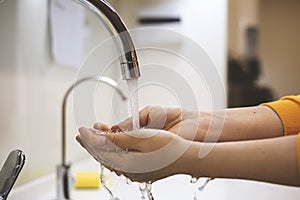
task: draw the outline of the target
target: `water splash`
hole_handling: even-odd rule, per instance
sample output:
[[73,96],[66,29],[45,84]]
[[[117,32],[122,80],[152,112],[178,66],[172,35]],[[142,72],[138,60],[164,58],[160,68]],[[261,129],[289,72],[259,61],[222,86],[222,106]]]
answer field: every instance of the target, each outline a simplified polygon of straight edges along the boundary
[[197,182],[198,180],[199,179],[195,177],[191,177],[190,182],[191,183],[193,184]]
[[141,198],[141,200],[154,200],[151,190],[152,188],[152,184],[150,183],[140,183],[139,186],[140,191],[142,195]]
[[132,183],[132,181],[128,178],[126,178],[126,183],[127,185],[131,185]]
[[110,198],[110,200],[119,200],[119,198],[115,196],[114,195],[110,189],[108,188],[105,180],[104,171],[104,167],[101,163],[100,168],[100,178],[101,184],[107,192],[109,194]]
[[[197,188],[199,189],[194,192],[193,200],[197,200],[198,199],[197,194],[198,193],[204,191],[204,190],[210,181],[214,180],[214,178],[206,178],[206,180]],[[194,177],[192,177],[190,181],[190,183],[194,184],[198,182],[198,179]]]
[[214,178],[207,178],[205,182],[199,187],[198,188],[199,191],[203,191],[207,185],[210,181],[214,180]]
[[194,192],[194,195],[193,200],[198,200],[196,192]]

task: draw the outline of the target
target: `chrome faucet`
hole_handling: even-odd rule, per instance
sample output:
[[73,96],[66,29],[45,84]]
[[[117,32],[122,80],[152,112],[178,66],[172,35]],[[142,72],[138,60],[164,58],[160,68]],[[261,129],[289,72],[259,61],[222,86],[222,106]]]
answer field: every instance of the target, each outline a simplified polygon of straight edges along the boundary
[[124,53],[120,55],[121,72],[122,72],[123,79],[127,80],[134,79],[140,77],[140,73],[138,61],[137,56],[133,42],[129,32],[125,24],[121,18],[118,14],[108,2],[104,0],[72,0],[78,3],[89,9],[97,15],[104,23],[109,32],[117,38],[119,38],[121,45],[116,41],[116,45],[119,51]]
[[[90,10],[98,16],[100,20],[102,20],[104,24],[108,30],[114,37],[116,47],[120,55],[119,56],[122,76],[124,80],[137,79],[140,75],[140,71],[137,56],[133,42],[129,32],[125,24],[121,18],[118,14],[108,2],[104,0],[73,0],[73,1],[82,5]],[[69,88],[64,97],[62,109],[62,164],[57,167],[57,199],[61,200],[70,199],[70,179],[69,174],[70,164],[67,163],[66,156],[66,112],[67,97],[76,86],[88,80],[101,81],[115,88],[125,101],[126,97],[121,90],[117,87],[117,83],[111,79],[107,77],[93,77],[88,77],[80,80],[74,83],[72,87]]]
[[97,81],[105,83],[114,88],[119,94],[122,98],[124,100],[128,99],[127,98],[120,88],[118,88],[117,83],[113,80],[110,78],[102,76],[91,76],[89,77],[83,78],[77,81],[69,88],[65,94],[63,99],[62,110],[62,158],[61,165],[57,165],[57,200],[66,200],[70,199],[70,185],[71,181],[70,174],[70,167],[71,165],[67,162],[66,155],[66,143],[67,133],[66,129],[67,107],[67,103],[68,97],[74,89],[75,88],[79,85],[85,82],[90,81]]

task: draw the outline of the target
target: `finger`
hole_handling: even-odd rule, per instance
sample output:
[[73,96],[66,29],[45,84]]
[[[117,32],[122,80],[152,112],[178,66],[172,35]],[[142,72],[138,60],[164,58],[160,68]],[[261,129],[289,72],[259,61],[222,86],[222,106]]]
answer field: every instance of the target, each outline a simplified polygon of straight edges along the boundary
[[113,132],[124,131],[128,131],[132,130],[133,125],[132,120],[132,118],[130,117],[123,121],[118,124],[112,126],[111,129]]
[[154,106],[153,105],[147,114],[147,121],[145,127],[148,128],[162,129],[166,126],[165,125],[167,118],[167,112],[165,108],[161,106]]
[[94,124],[94,128],[101,131],[110,131],[111,130],[109,126],[106,124],[100,123],[102,122],[98,122]]
[[75,138],[78,143],[83,147],[84,147],[82,142],[81,141],[79,134],[78,136],[77,134],[76,138]]
[[147,126],[149,123],[149,114],[150,112],[153,108],[153,106],[147,106],[144,108],[139,112],[140,126],[143,127]]
[[[124,132],[129,131],[133,129],[133,125],[132,118],[130,117],[116,125],[113,125],[111,128],[111,130],[115,132],[119,131],[123,131]],[[152,108],[152,106],[148,106],[139,111],[139,115],[140,127],[144,127],[147,126],[149,117],[149,113]]]
[[111,150],[115,150],[116,148],[116,146],[111,143],[105,136],[107,134],[106,132],[102,132],[92,129],[90,129],[82,127],[83,128],[79,128],[80,138],[80,140],[84,147],[90,152],[96,151]]

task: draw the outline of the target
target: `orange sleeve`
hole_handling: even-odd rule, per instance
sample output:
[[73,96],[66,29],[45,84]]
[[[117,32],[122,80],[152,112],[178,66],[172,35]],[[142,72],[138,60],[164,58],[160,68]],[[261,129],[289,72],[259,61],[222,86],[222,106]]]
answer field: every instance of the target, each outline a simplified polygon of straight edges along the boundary
[[283,125],[285,135],[289,135],[296,134],[300,132],[300,95],[296,96],[288,96],[284,97],[277,101],[262,104],[262,105],[267,106],[273,109],[277,114],[281,120]]
[[297,153],[298,167],[298,171],[300,175],[300,134],[299,132],[297,139]]
[[284,128],[284,134],[287,135],[297,134],[298,132],[297,141],[297,150],[298,170],[300,175],[300,95],[296,96],[288,96],[284,97],[277,101],[268,103],[261,104],[261,105],[270,107],[271,108],[275,111],[281,120]]

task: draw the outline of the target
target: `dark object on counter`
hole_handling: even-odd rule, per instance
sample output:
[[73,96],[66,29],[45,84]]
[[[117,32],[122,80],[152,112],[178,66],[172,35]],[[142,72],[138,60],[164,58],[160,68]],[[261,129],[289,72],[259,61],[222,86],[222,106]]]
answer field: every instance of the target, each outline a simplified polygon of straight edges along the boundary
[[260,73],[260,61],[255,58],[251,58],[244,61],[239,61],[235,59],[230,59],[228,65],[228,80],[230,84],[250,84],[258,80]]
[[11,152],[10,152],[0,172],[0,200],[4,200],[7,199],[8,195],[12,188],[17,178],[25,163],[25,154],[20,150],[15,150]]
[[248,58],[244,60],[229,59],[228,68],[228,107],[230,108],[235,107],[254,106],[264,102],[268,102],[273,100],[273,94],[271,89],[265,86],[261,86],[256,82],[259,78],[261,71],[260,63],[257,58],[253,57],[254,58]]

